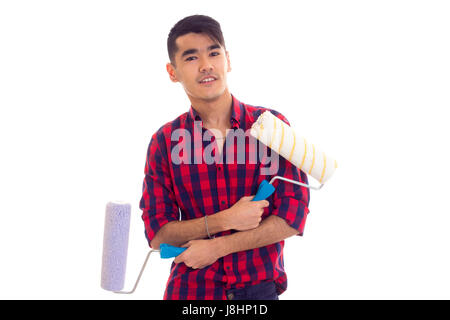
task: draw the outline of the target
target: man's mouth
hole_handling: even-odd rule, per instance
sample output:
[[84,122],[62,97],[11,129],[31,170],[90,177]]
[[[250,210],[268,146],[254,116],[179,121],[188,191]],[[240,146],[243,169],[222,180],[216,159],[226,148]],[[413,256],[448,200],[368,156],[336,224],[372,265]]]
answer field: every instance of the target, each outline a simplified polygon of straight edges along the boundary
[[198,82],[201,84],[208,84],[213,82],[217,80],[213,77],[208,77]]

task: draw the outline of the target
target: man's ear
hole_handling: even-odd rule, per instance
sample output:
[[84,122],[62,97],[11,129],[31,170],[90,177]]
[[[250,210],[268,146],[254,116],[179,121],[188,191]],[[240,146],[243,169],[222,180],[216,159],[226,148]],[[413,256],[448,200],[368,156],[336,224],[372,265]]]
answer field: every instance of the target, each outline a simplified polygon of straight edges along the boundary
[[232,70],[229,56],[229,52],[227,51],[226,50],[226,54],[228,66],[227,72],[230,72]]
[[166,69],[169,75],[171,81],[174,82],[179,82],[179,80],[177,78],[174,66],[170,63],[170,62],[166,64]]

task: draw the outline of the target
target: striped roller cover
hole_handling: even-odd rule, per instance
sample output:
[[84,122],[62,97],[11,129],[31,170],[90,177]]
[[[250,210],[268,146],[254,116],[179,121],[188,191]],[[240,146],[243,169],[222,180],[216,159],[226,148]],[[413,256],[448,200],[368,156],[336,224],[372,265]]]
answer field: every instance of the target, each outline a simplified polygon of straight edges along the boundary
[[307,142],[306,139],[295,134],[294,130],[288,125],[269,111],[265,111],[258,118],[251,128],[251,135],[286,159],[304,172],[310,175],[323,184],[331,177],[337,167],[336,161],[317,149],[314,145]]

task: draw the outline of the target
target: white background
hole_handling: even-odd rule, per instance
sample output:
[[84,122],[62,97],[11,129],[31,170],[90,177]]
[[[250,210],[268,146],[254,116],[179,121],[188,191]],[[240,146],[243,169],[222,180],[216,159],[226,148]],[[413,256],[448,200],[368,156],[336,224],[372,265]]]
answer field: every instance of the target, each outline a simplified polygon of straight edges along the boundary
[[116,295],[100,289],[100,277],[105,205],[110,200],[128,201],[133,207],[130,235],[126,290],[132,287],[147,251],[139,206],[147,147],[152,134],[162,125],[189,110],[190,103],[181,86],[170,82],[165,67],[167,60],[166,40],[170,29],[177,21],[191,14],[208,14],[221,23],[233,69],[229,74],[229,90],[244,103],[273,108],[284,114],[298,133],[338,160],[339,168],[322,190],[311,192],[310,210],[304,236],[286,240],[285,261],[289,286],[280,299],[450,299],[450,211],[447,181],[450,177],[449,135],[447,110],[450,106],[450,7],[447,1],[145,1],[91,1],[0,1],[0,299],[161,299],[169,272],[170,261],[152,257],[135,294],[131,296]]

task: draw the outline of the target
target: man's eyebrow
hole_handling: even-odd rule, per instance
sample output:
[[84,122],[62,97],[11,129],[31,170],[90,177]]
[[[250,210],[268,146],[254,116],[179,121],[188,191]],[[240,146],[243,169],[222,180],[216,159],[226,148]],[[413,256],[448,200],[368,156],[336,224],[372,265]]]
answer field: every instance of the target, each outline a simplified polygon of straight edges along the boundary
[[[188,49],[183,52],[181,56],[182,57],[192,54],[198,53],[198,49]],[[209,51],[216,49],[220,49],[220,45],[219,44],[215,44],[210,46],[206,49]]]

